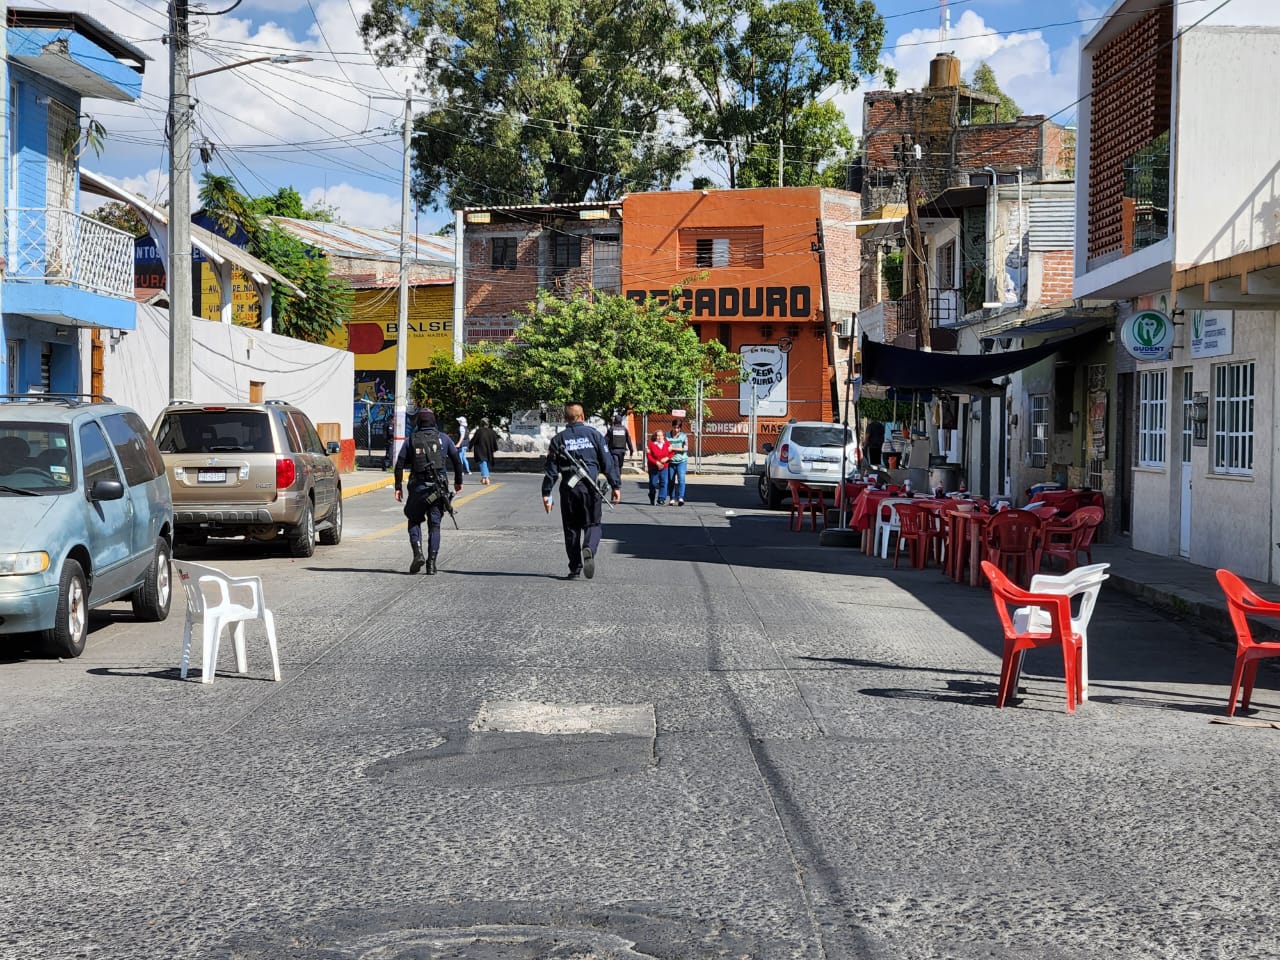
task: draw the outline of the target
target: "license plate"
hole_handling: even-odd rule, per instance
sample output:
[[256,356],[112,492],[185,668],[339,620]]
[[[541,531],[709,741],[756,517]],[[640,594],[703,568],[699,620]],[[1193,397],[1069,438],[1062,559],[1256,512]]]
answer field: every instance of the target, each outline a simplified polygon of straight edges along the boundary
[[198,469],[197,480],[201,483],[224,483],[226,478],[226,470],[212,470]]

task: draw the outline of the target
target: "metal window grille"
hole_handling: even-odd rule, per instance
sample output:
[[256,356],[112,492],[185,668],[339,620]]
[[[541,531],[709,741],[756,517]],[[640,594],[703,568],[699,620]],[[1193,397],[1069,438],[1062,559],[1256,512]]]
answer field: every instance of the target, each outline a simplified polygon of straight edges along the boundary
[[1166,446],[1168,377],[1166,369],[1140,373],[1139,378],[1139,429],[1138,434],[1139,464],[1143,466],[1164,466],[1166,459]]
[[491,270],[515,270],[517,266],[517,238],[511,237],[494,237],[491,241],[492,246],[491,253]]
[[1183,372],[1182,416],[1181,445],[1181,461],[1188,464],[1192,458],[1192,452],[1194,428],[1193,412],[1194,408],[1193,381],[1192,372],[1188,370]]
[[1045,467],[1048,462],[1049,407],[1049,396],[1044,394],[1030,396],[1031,407],[1030,442],[1031,466],[1036,467]]
[[1255,362],[1244,362],[1214,366],[1214,422],[1213,426],[1214,472],[1225,474],[1250,474],[1253,470],[1254,442],[1254,402]]

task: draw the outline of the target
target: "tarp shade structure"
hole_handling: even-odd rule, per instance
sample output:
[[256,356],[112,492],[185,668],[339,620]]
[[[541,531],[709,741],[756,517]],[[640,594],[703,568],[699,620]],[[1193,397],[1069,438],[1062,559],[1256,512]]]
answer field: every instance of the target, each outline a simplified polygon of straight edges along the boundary
[[957,393],[987,394],[1001,392],[990,380],[1007,375],[1032,365],[1056,353],[1076,337],[1066,337],[1026,349],[995,354],[975,355],[943,354],[893,346],[872,341],[864,334],[861,343],[862,364],[861,374],[865,383],[914,390],[939,389]]

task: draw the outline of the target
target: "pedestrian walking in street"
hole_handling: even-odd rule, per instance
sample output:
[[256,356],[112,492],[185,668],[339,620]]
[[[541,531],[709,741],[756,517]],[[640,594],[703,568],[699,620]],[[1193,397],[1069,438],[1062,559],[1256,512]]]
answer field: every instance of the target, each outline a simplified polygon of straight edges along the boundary
[[671,449],[669,492],[668,504],[683,506],[685,502],[687,463],[689,440],[683,429],[683,421],[675,417],[671,422],[671,428],[666,436]]
[[500,440],[498,433],[492,428],[488,418],[482,418],[479,427],[475,430],[470,439],[470,447],[477,460],[477,464],[481,474],[481,485],[487,485],[491,482],[490,475]]
[[465,416],[460,416],[456,418],[458,425],[458,436],[456,444],[465,474],[470,474],[471,470],[467,460],[467,456],[470,440],[470,433],[467,420]]
[[577,403],[566,406],[566,427],[552,439],[545,466],[542,490],[544,509],[549,514],[553,504],[552,490],[558,477],[562,525],[569,566],[568,579],[593,578],[602,531],[601,522],[604,495],[597,478],[602,471],[606,474],[613,504],[621,501],[621,477],[600,433],[585,423],[583,407]]
[[646,446],[646,461],[649,477],[649,501],[651,505],[655,503],[655,498],[658,505],[663,505],[667,502],[669,470],[671,454],[671,447],[661,430],[655,430]]
[[615,416],[606,434],[608,448],[620,475],[622,468],[627,456],[635,452],[635,447],[621,416]]
[[[394,494],[397,503],[403,499],[402,481],[404,471],[408,471],[408,496],[403,510],[408,521],[408,534],[413,554],[409,572],[416,575],[425,565],[428,576],[436,574],[443,515],[449,509],[448,467],[452,467],[454,478],[454,492],[461,492],[463,485],[463,462],[452,439],[438,429],[434,411],[425,408],[418,411],[415,430],[402,446],[395,463]],[[428,525],[428,551],[423,558],[421,525],[425,519]]]

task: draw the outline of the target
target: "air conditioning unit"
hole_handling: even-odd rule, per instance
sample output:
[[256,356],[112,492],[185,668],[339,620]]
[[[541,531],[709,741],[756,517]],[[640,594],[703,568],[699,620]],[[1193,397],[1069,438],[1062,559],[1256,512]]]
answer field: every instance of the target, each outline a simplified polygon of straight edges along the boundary
[[841,338],[850,338],[853,334],[853,324],[854,322],[852,317],[838,319],[836,326],[837,336]]

